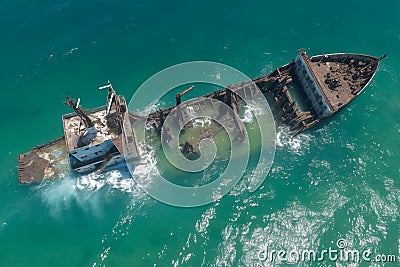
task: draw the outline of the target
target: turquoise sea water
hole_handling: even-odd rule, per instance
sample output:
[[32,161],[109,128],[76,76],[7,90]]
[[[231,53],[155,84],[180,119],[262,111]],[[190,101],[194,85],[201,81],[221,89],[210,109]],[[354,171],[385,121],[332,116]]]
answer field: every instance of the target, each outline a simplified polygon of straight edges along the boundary
[[[372,3],[349,1],[277,1],[231,2],[197,1],[189,3],[172,3],[168,1],[116,1],[112,4],[105,1],[21,1],[0,2],[1,105],[0,203],[0,266],[259,266],[272,264],[258,260],[258,253],[265,244],[271,249],[294,250],[336,248],[336,240],[344,238],[350,249],[369,250],[375,255],[380,253],[400,256],[399,208],[400,204],[400,103],[399,79],[400,69],[400,34],[399,3],[395,1],[380,1]],[[104,103],[106,93],[97,91],[97,87],[111,80],[116,90],[128,99],[143,81],[164,68],[184,61],[203,60],[217,61],[235,67],[251,77],[256,77],[290,61],[300,47],[305,47],[310,55],[339,52],[355,52],[380,56],[387,52],[388,58],[382,61],[376,76],[365,91],[345,109],[325,123],[295,138],[290,138],[286,129],[278,128],[276,157],[270,173],[261,187],[251,194],[240,184],[219,202],[202,207],[187,209],[172,207],[153,200],[127,180],[119,179],[117,173],[93,177],[66,177],[49,184],[22,186],[17,183],[17,158],[19,154],[62,134],[61,115],[71,111],[62,103],[65,95],[81,98],[81,105],[94,107]],[[335,261],[326,260],[322,262],[304,262],[301,266],[335,266]],[[399,266],[400,259],[395,263],[361,263],[360,266]],[[350,262],[339,262],[336,266],[350,266]]]

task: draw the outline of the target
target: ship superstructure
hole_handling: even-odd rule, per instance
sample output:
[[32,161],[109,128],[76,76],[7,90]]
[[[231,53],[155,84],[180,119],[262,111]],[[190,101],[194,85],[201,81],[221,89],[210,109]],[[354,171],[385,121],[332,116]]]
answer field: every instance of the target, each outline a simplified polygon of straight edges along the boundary
[[26,153],[19,156],[19,181],[22,183],[39,182],[44,178],[50,178],[59,174],[61,170],[60,166],[68,162],[71,169],[77,173],[101,172],[106,171],[119,163],[124,163],[126,157],[134,161],[139,161],[135,137],[131,127],[126,104],[124,97],[116,94],[111,84],[99,88],[101,89],[108,89],[108,93],[106,105],[95,109],[87,110],[83,109],[80,103],[80,99],[76,100],[67,97],[65,104],[72,108],[76,112],[68,114],[62,116],[64,135],[57,139],[44,145],[37,147]]

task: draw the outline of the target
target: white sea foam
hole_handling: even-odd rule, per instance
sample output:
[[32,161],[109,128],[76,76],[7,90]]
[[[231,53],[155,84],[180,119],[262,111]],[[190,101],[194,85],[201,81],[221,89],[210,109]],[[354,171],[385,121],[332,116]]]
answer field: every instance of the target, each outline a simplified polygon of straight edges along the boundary
[[218,252],[217,256],[215,260],[215,266],[234,266],[237,254],[237,252],[236,245],[238,240],[237,239],[239,233],[239,229],[237,227],[233,226],[229,223],[223,230],[221,234],[223,238],[222,242],[218,245]]
[[206,124],[206,126],[210,126],[211,124],[211,119],[206,117],[202,118],[198,118],[194,119],[193,124],[192,123],[193,128],[199,127],[197,126],[204,127]]
[[139,148],[142,158],[141,162],[132,173],[123,170],[115,170],[100,174],[94,173],[72,177],[70,174],[50,182],[45,182],[37,186],[36,188],[43,202],[49,209],[50,214],[55,218],[62,219],[63,212],[67,211],[73,206],[77,205],[83,210],[96,216],[101,216],[104,202],[104,192],[99,192],[103,189],[110,190],[127,194],[132,197],[132,201],[136,202],[148,197],[146,193],[136,185],[135,179],[140,179],[146,183],[150,183],[152,178],[158,171],[156,164],[154,149],[144,144],[140,144]]
[[83,193],[77,188],[75,179],[70,177],[66,177],[66,178],[55,181],[51,183],[48,183],[40,189],[40,195],[43,202],[49,209],[49,212],[52,217],[56,219],[61,219],[65,211],[69,210],[71,206],[76,205],[86,212],[92,214],[96,216],[101,216],[102,212],[101,202],[99,194],[92,194],[91,192],[87,192]]
[[157,99],[156,99],[148,105],[142,110],[136,110],[135,113],[141,116],[145,116],[152,113],[156,112],[159,108],[161,104]]
[[122,178],[118,175],[111,175],[106,178],[106,182],[114,188],[129,193],[131,200],[124,212],[121,213],[120,217],[109,233],[104,235],[101,241],[102,249],[99,253],[97,261],[93,262],[92,266],[103,265],[110,252],[118,239],[129,234],[131,226],[137,215],[143,215],[154,202],[142,189],[137,186],[135,179],[141,179],[145,181],[145,183],[151,183],[152,176],[156,175],[158,171],[156,164],[155,151],[152,147],[143,142],[138,145],[138,149],[141,155],[141,161],[131,173],[133,177],[128,179]]
[[[101,240],[102,248],[98,255],[97,259],[92,264],[92,266],[105,266],[104,264],[110,252],[114,247],[117,240],[129,234],[132,225],[138,215],[143,215],[150,206],[154,203],[146,193],[136,187],[130,194],[131,198],[131,202],[127,205],[125,210],[120,214],[119,218],[115,224],[110,230],[110,232],[105,234]],[[146,207],[146,209],[143,208]]]
[[241,242],[243,246],[242,253],[243,255],[241,259],[243,266],[252,266],[260,263],[258,256],[259,250],[266,246],[272,249],[290,251],[299,251],[303,249],[315,249],[319,244],[319,240],[318,236],[325,231],[327,218],[319,214],[308,209],[299,203],[293,202],[285,209],[269,215],[265,215],[264,219],[266,226],[262,228],[258,227],[251,229],[244,227],[240,228],[241,236]]
[[197,232],[202,233],[206,232],[210,224],[210,221],[216,217],[216,211],[215,207],[211,207],[202,214],[200,219],[196,221],[195,228]]
[[[266,64],[265,62],[265,66],[261,71],[261,75],[265,76],[266,75],[270,74],[274,69],[274,64],[271,62],[267,62]],[[264,52],[265,55],[269,55],[272,53],[268,52]]]
[[67,57],[73,54],[74,53],[76,52],[74,51],[78,51],[78,48],[76,47],[71,49],[70,50],[62,55],[65,57]]
[[303,155],[305,150],[309,148],[310,141],[312,140],[313,136],[309,134],[301,133],[294,137],[292,136],[294,132],[290,132],[288,127],[279,126],[278,129],[276,140],[276,144],[277,146],[282,148],[286,148],[292,153],[298,155]]
[[245,106],[245,110],[243,115],[241,119],[242,121],[243,122],[248,123],[252,123],[254,119],[254,114],[258,115],[256,116],[261,116],[264,112],[262,108],[253,103],[249,103]]

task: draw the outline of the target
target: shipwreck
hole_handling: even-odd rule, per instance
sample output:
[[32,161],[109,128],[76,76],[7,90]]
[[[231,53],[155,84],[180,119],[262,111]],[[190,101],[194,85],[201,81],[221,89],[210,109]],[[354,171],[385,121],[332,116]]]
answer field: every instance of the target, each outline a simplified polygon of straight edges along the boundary
[[[290,130],[296,135],[318,124],[342,109],[358,96],[367,86],[375,74],[380,61],[385,55],[379,58],[367,55],[346,53],[327,54],[309,57],[304,49],[300,49],[296,58],[289,63],[276,69],[268,75],[256,78],[249,82],[232,85],[227,88],[209,93],[203,97],[215,99],[223,102],[231,107],[234,113],[238,113],[238,107],[241,103],[240,95],[250,94],[254,91],[249,87],[256,85],[267,98],[273,102],[278,111],[275,115],[281,122],[289,126]],[[65,104],[75,111],[62,116],[64,134],[60,137],[45,144],[36,147],[18,157],[18,176],[19,182],[24,184],[35,183],[56,178],[65,166],[77,173],[103,172],[123,166],[127,161],[140,162],[140,155],[134,132],[130,124],[139,116],[128,111],[124,96],[117,95],[112,85],[108,84],[98,89],[108,89],[106,105],[93,109],[83,109],[80,104],[80,99],[76,100],[68,98]],[[192,86],[176,95],[176,105],[168,108],[162,108],[146,117],[149,123],[160,133],[163,129],[163,123],[173,108],[179,105],[193,110],[202,108],[200,102],[192,101],[188,103],[182,102],[181,97],[194,88]],[[181,149],[184,154],[195,155],[195,149],[190,143],[184,143]],[[240,123],[232,119],[231,124],[235,127],[239,140],[244,131]],[[181,118],[175,118],[179,124]],[[124,150],[124,146],[130,149]]]

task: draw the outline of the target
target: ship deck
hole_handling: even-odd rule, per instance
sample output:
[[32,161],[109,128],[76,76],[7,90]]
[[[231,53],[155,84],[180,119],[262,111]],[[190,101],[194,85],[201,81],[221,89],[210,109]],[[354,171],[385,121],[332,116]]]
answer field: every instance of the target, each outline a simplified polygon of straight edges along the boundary
[[329,55],[315,56],[305,60],[314,77],[317,82],[319,88],[332,109],[333,112],[335,112],[347,104],[364,89],[375,73],[378,66],[379,59],[369,56],[354,54],[333,54]]
[[[380,60],[386,56],[379,58],[366,55],[342,53],[314,56],[310,58],[304,53],[299,53],[311,75],[310,79],[314,81],[320,93],[330,110],[330,115],[334,114],[358,96],[371,80],[376,72]],[[296,73],[295,61],[280,67],[267,76],[260,77],[254,80],[261,90],[270,93],[276,105],[281,112],[279,117],[283,123],[288,125],[291,131],[295,131],[295,135],[321,122],[326,117],[315,109],[320,103],[316,102],[306,94],[303,100],[303,107],[308,107],[307,110],[301,109],[293,97],[288,87],[293,83],[298,90],[305,92],[304,86],[300,84],[300,79],[307,80],[308,78],[305,71],[301,70],[300,73]]]
[[[94,123],[97,130],[97,135],[93,140],[90,145],[96,145],[101,143],[107,140],[115,140],[118,144],[123,142],[120,140],[122,134],[118,126],[112,127],[107,123],[106,114],[106,108],[107,107],[103,106],[88,112],[88,116],[91,118]],[[63,116],[63,123],[66,142],[67,150],[70,151],[74,150],[78,148],[78,139],[86,129],[86,128],[79,116],[78,117],[75,113],[71,113]]]

